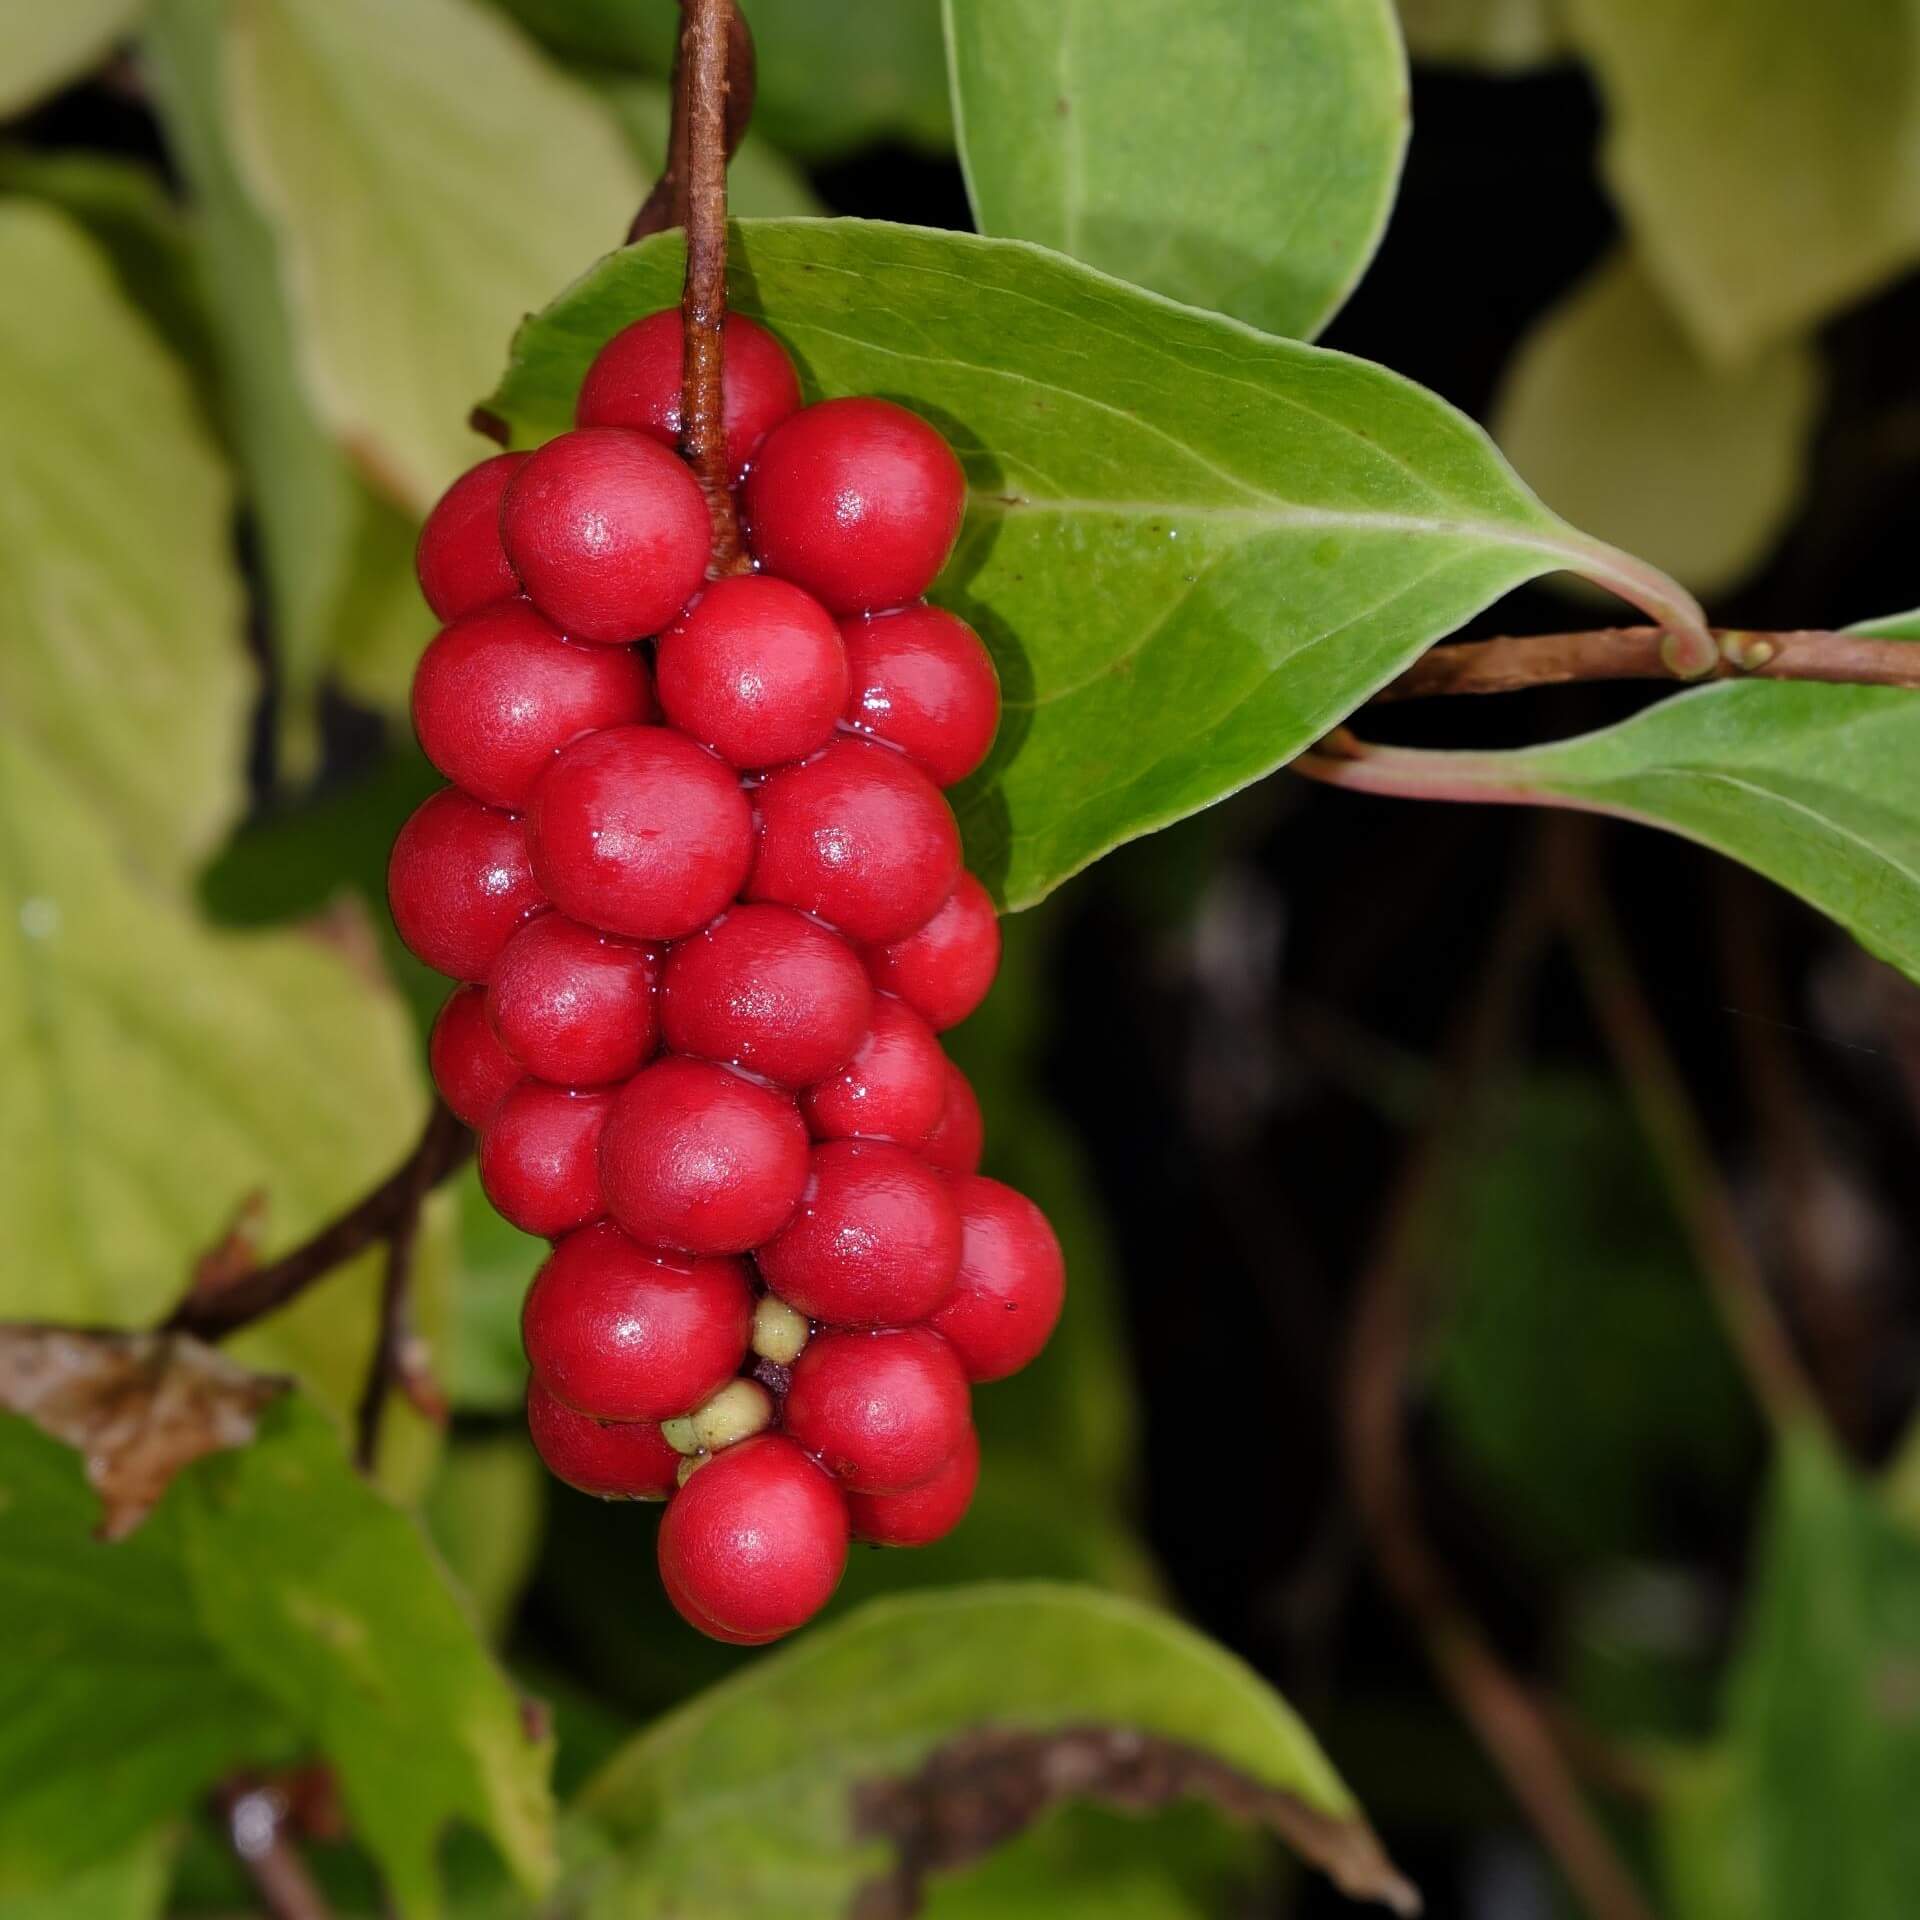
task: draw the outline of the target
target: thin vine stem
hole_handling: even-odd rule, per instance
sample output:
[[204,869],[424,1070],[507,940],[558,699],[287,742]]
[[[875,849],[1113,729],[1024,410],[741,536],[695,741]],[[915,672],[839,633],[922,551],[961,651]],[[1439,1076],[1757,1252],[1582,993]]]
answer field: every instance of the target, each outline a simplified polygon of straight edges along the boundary
[[1496,694],[1552,685],[1621,680],[1681,681],[1692,684],[1713,680],[1762,679],[1920,688],[1920,644],[1821,629],[1763,632],[1740,629],[1711,629],[1718,656],[1707,672],[1677,675],[1672,664],[1671,632],[1655,625],[1506,637],[1436,646],[1375,697],[1381,703],[1448,695]]

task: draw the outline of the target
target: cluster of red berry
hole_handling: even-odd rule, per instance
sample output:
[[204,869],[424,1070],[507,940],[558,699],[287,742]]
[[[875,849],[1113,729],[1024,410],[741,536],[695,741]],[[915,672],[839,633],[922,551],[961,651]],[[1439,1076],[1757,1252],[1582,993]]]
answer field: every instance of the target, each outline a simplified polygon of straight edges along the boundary
[[919,599],[949,555],[964,509],[964,476],[947,442],[914,413],[870,397],[802,405],[795,370],[771,335],[735,316],[724,332],[726,449],[758,572],[708,581],[710,510],[679,455],[682,322],[671,310],[630,325],[600,352],[580,392],[576,427],[534,452],[488,458],[455,483],[426,523],[417,558],[423,593],[444,626],[419,663],[412,712],[423,750],[450,782],[404,825],[389,870],[395,924],[416,955],[460,982],[435,1025],[430,1063],[445,1101],[480,1134],[480,1179],[503,1216],[556,1244],[524,1307],[531,1433],[558,1477],[600,1496],[670,1500],[658,1537],[661,1578],[680,1613],[715,1638],[757,1644],[801,1625],[835,1590],[850,1538],[925,1545],[959,1522],[979,1469],[968,1391],[1032,1360],[1058,1319],[1065,1279],[1057,1242],[1033,1203],[977,1173],[983,1134],[976,1098],[935,1037],[979,1005],[999,963],[999,926],[941,792],[981,763],[998,722],[992,661],[968,625]]

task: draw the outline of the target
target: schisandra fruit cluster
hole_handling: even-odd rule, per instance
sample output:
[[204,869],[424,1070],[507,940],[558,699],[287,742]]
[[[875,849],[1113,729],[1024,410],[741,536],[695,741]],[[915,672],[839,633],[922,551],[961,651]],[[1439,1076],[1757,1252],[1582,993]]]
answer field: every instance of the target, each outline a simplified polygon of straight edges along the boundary
[[979,1105],[935,1036],[978,1006],[999,963],[999,926],[941,792],[981,763],[999,720],[990,656],[966,623],[920,599],[952,549],[964,506],[964,476],[946,441],[913,412],[871,397],[802,405],[794,369],[772,336],[736,316],[724,332],[726,451],[757,572],[707,580],[712,522],[699,484],[678,454],[682,322],[667,311],[636,322],[604,346],[582,386],[575,427],[534,452],[496,455],[458,480],[428,518],[417,555],[421,586],[443,628],[420,660],[412,710],[422,749],[449,781],[400,831],[389,870],[392,914],[410,949],[456,982],[430,1043],[433,1075],[451,1109],[478,1131],[482,1185],[507,1220],[555,1244],[524,1305],[531,1434],[551,1470],[589,1494],[668,1501],[658,1537],[662,1581],[679,1612],[716,1639],[759,1644],[799,1626],[834,1592],[851,1537],[902,1547],[937,1540],[966,1512],[979,1470],[969,1387],[1010,1374],[1036,1356],[1059,1316],[1065,1277],[1055,1236],[1032,1202],[979,1174]]

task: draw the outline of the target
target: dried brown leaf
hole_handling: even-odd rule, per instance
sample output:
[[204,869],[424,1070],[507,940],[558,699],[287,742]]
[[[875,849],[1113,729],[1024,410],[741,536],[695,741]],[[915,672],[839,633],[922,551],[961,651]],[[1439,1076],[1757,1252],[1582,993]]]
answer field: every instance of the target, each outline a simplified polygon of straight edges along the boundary
[[83,1455],[88,1480],[102,1500],[101,1537],[120,1540],[140,1525],[178,1472],[211,1452],[245,1446],[255,1438],[260,1410],[289,1388],[288,1380],[252,1374],[190,1336],[158,1333],[103,1333],[19,1323],[0,1325],[0,1408],[22,1416]]

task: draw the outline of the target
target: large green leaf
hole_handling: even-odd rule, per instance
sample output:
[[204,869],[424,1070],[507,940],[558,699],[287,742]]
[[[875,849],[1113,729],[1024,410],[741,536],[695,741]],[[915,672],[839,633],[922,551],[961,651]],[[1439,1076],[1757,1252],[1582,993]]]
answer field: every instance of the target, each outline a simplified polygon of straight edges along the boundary
[[1650,0],[1566,0],[1571,30],[1597,70],[1611,116],[1605,166],[1644,260],[1695,335],[1715,356],[1740,360],[1771,341],[1795,335],[1908,266],[1920,253],[1920,4],[1915,0],[1851,0],[1839,6],[1810,6],[1800,0]]
[[1672,1767],[1663,1799],[1663,1843],[1676,1920],[1797,1920],[1824,1912],[1854,1920],[1907,1920],[1920,1879],[1920,1826],[1911,1815],[1920,1780],[1920,1541],[1890,1518],[1868,1487],[1854,1480],[1818,1436],[1803,1432],[1788,1437],[1751,1612],[1728,1687],[1726,1727],[1713,1750]]
[[[0,1920],[158,1920],[166,1909],[169,1880],[178,1843],[178,1832],[169,1824],[51,1884],[13,1895],[0,1891]],[[6,1864],[0,1859],[0,1885],[6,1880]]]
[[[8,558],[0,579],[0,724],[58,763],[150,875],[178,881],[231,819],[241,801],[240,759],[251,676],[245,659],[239,586],[231,558],[231,493],[183,372],[127,306],[104,258],[66,219],[41,205],[0,201],[0,282],[33,292],[0,307],[0,429],[10,452],[0,480],[0,538]],[[31,835],[36,823],[20,816],[13,832]]]
[[224,94],[244,179],[282,237],[282,272],[303,369],[322,418],[384,493],[419,510],[484,449],[466,427],[467,410],[498,364],[499,343],[516,322],[624,230],[646,185],[604,106],[545,64],[530,43],[476,0],[243,0],[233,15]]
[[[252,1191],[266,1198],[265,1252],[290,1245],[390,1170],[408,1145],[426,1107],[415,1038],[397,999],[311,935],[213,933],[175,903],[132,882],[102,828],[36,743],[0,735],[0,1046],[9,1064],[0,1111],[0,1316],[127,1325],[156,1319],[182,1291],[195,1257],[213,1244]],[[249,1334],[241,1349],[260,1363],[297,1369],[336,1410],[352,1406],[372,1342],[374,1269],[370,1258]]]
[[981,231],[1040,242],[1133,282],[1286,336],[1311,337],[1343,302],[1374,252],[1390,210],[1408,132],[1407,75],[1391,0],[1292,0],[1292,4],[1249,7],[1244,0],[1136,0],[1120,13],[1085,0],[945,0],[961,155]]
[[159,1816],[190,1807],[213,1780],[234,1768],[321,1754],[335,1769],[356,1837],[378,1858],[402,1913],[427,1914],[436,1906],[436,1852],[446,1824],[457,1819],[484,1831],[522,1880],[535,1885],[547,1871],[547,1750],[529,1738],[512,1688],[490,1663],[416,1525],[352,1472],[330,1423],[291,1398],[268,1411],[257,1443],[206,1457],[182,1473],[132,1538],[107,1546],[92,1535],[97,1508],[78,1455],[18,1419],[0,1415],[0,1890],[45,1885],[140,1837]]
[[232,146],[233,121],[226,97],[228,51],[236,0],[154,0],[144,46],[165,139],[191,191],[196,263],[204,300],[218,337],[220,414],[245,476],[259,537],[269,607],[282,732],[294,773],[304,771],[315,754],[312,703],[340,636],[361,637],[345,606],[361,541],[382,512],[320,420],[302,375],[283,278],[280,238],[241,175]]
[[[744,0],[757,52],[756,125],[779,147],[810,159],[829,159],[868,142],[893,139],[940,151],[952,140],[939,0]],[[670,71],[676,34],[675,8],[630,0],[495,0],[548,46],[581,62],[639,68],[663,77]]]
[[[1747,680],[1720,683],[1675,695],[1614,726],[1560,743],[1507,752],[1453,754],[1371,746],[1341,765],[1342,785],[1411,797],[1575,808],[1661,826],[1745,863],[1826,913],[1875,954],[1920,980],[1920,817],[1912,771],[1920,754],[1920,693],[1898,689]],[[1900,637],[1902,620],[1863,628]]]
[[1408,1898],[1344,1787],[1302,1723],[1251,1671],[1197,1634],[1144,1607],[1082,1590],[1034,1583],[878,1603],[712,1690],[629,1745],[583,1792],[576,1809],[602,1842],[582,1894],[592,1916],[668,1911],[839,1920],[856,1888],[888,1870],[887,1845],[857,1832],[856,1795],[923,1767],[943,1745],[985,1727],[1019,1737],[1106,1727],[1199,1750],[1261,1795],[1279,1795],[1301,1817],[1285,1830],[1352,1890],[1403,1901]]
[[[743,223],[736,235],[735,301],[784,337],[814,393],[883,392],[922,409],[953,439],[971,482],[969,521],[937,594],[974,620],[997,655],[1006,705],[1000,737],[983,771],[956,795],[971,863],[1008,906],[1027,906],[1111,847],[1214,802],[1294,756],[1436,640],[1515,584],[1564,566],[1634,597],[1664,624],[1697,622],[1698,611],[1673,583],[1565,526],[1524,490],[1478,428],[1425,391],[1379,368],[1183,308],[1028,244],[855,221]],[[683,253],[676,234],[610,256],[522,329],[506,379],[490,405],[523,444],[566,427],[579,381],[596,348],[628,317],[676,299]]]
[[1550,504],[1586,529],[1648,559],[1702,592],[1724,589],[1762,562],[1798,502],[1820,389],[1817,360],[1803,341],[1768,346],[1738,369],[1721,369],[1702,359],[1634,258],[1620,252],[1588,277],[1523,340],[1506,371],[1491,423],[1495,436],[1518,470]]
[[59,0],[55,5],[42,0],[17,0],[0,12],[0,118],[9,118],[103,60],[115,40],[135,24],[145,0]]

